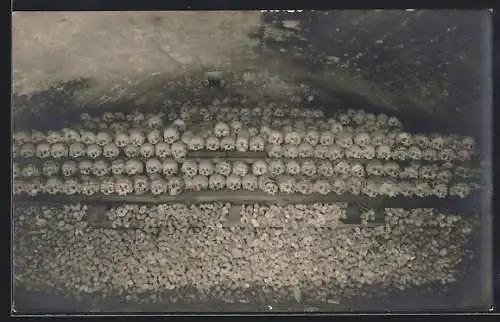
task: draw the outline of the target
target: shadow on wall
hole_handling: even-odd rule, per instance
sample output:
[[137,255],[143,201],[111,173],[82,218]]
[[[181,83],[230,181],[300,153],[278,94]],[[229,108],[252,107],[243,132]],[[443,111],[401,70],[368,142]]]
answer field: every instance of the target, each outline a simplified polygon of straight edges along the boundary
[[487,10],[419,10],[415,11],[393,10],[336,10],[332,11],[313,11],[298,13],[263,13],[263,20],[268,30],[263,32],[263,39],[267,48],[292,58],[296,64],[307,67],[317,73],[329,73],[339,70],[349,73],[352,77],[367,80],[379,88],[374,95],[380,95],[382,100],[410,115],[425,115],[429,118],[440,118],[456,125],[457,129],[467,127],[473,132],[480,127],[481,85],[484,81],[481,73],[483,61],[488,53],[484,52],[483,40],[480,35],[484,35],[484,23],[489,17]]

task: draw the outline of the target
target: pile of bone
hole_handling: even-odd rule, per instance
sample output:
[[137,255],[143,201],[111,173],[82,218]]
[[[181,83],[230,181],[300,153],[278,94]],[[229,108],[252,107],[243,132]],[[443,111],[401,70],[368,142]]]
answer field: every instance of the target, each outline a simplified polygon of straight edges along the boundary
[[[220,106],[220,101],[207,108],[186,104],[176,112],[145,115],[141,114],[103,113],[101,117],[82,116],[83,123],[70,128],[44,133],[37,131],[14,133],[14,155],[19,157],[14,165],[15,193],[34,196],[40,193],[73,195],[77,194],[90,195],[164,194],[178,195],[185,191],[224,190],[260,191],[269,194],[311,194],[348,193],[375,196],[434,196],[443,198],[449,195],[464,198],[472,192],[476,185],[451,179],[450,169],[460,178],[469,179],[476,172],[467,166],[474,153],[474,139],[467,137],[403,133],[399,119],[382,114],[376,115],[350,109],[328,120],[320,111],[306,109],[288,109],[270,104],[253,108]],[[215,152],[221,150],[239,153],[241,160],[232,163],[227,160],[210,158],[203,160],[192,157],[191,151]],[[247,151],[263,153],[260,160],[247,160]]]
[[[214,299],[229,301],[286,301],[292,299],[303,302],[337,300],[372,292],[379,294],[395,288],[401,289],[438,282],[446,284],[460,278],[460,266],[472,255],[466,246],[473,228],[472,222],[456,215],[435,213],[432,209],[386,209],[386,222],[375,226],[341,226],[334,230],[311,229],[293,230],[268,229],[260,227],[248,229],[234,228],[203,229],[196,231],[185,229],[173,233],[161,230],[155,235],[139,229],[118,230],[112,229],[95,229],[86,225],[86,208],[75,205],[62,208],[36,207],[16,209],[14,219],[14,270],[17,283],[30,290],[57,292],[64,295],[83,296],[96,294],[134,299],[146,297],[151,301],[163,300],[169,302],[193,300],[198,301]],[[286,217],[289,213],[287,207],[273,206]],[[325,208],[323,213],[319,208],[314,210],[327,218],[331,209]],[[365,222],[370,221],[372,212],[365,212]],[[304,217],[308,215],[308,208],[304,206]]]
[[38,164],[33,162],[24,164],[14,163],[13,167],[14,183],[14,193],[35,196],[42,193],[53,195],[58,194],[72,195],[81,194],[89,196],[101,193],[105,195],[116,194],[122,196],[130,194],[141,195],[148,193],[155,195],[167,194],[177,195],[185,191],[240,191],[260,191],[271,195],[280,194],[298,194],[309,195],[314,193],[325,195],[332,193],[340,195],[347,193],[358,195],[395,197],[400,196],[438,197],[455,196],[462,198],[469,196],[476,185],[472,179],[478,176],[477,172],[463,166],[450,167],[446,164],[440,166],[433,164],[410,163],[402,166],[396,162],[374,160],[364,163],[356,161],[282,160],[229,161],[223,159],[185,160],[182,164],[173,159],[149,159],[145,164],[135,159],[126,160],[118,159],[113,161],[101,160],[94,161],[86,160],[79,161],[71,160],[64,161],[50,160]]

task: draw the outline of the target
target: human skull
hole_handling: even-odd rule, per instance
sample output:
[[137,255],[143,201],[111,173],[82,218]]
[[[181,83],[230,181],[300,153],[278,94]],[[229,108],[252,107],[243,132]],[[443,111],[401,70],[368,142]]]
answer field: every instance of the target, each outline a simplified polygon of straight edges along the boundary
[[331,187],[333,192],[339,195],[340,195],[344,194],[347,190],[347,187],[346,182],[344,179],[340,178],[336,178],[333,182],[332,187]]
[[291,160],[290,160],[286,162],[285,166],[285,170],[287,174],[292,175],[296,175],[300,174],[301,170],[301,166],[300,165],[297,161]]
[[22,131],[18,132],[15,132],[12,137],[13,141],[15,145],[21,145],[32,142],[32,134],[31,136],[28,132]]
[[341,147],[337,145],[332,145],[328,147],[328,159],[333,161],[334,160],[339,160],[343,158],[344,158],[344,149]]
[[76,174],[78,170],[78,166],[77,162],[71,160],[63,163],[61,167],[61,171],[64,177],[65,176],[72,176]]
[[382,179],[379,186],[379,194],[381,195],[385,195],[391,198],[393,198],[397,196],[400,192],[399,187],[399,185],[391,179]]
[[268,172],[271,177],[276,177],[284,173],[285,169],[285,165],[283,161],[279,160],[273,160],[269,162],[268,168]]
[[307,143],[301,143],[298,148],[299,156],[301,158],[310,158],[314,156],[314,147],[311,145]]
[[128,135],[129,134],[124,133],[118,133],[115,138],[115,143],[119,148],[123,148],[130,144],[130,139]]
[[105,178],[101,181],[100,186],[100,191],[105,195],[111,195],[115,193],[115,179],[113,178]]
[[104,160],[98,160],[94,162],[92,168],[92,173],[96,176],[101,177],[106,175],[110,172],[110,168],[108,163]]
[[140,154],[140,149],[139,147],[132,144],[127,144],[129,145],[125,146],[124,151],[125,155],[129,158],[134,158],[139,156]]
[[149,187],[150,187],[148,178],[144,176],[135,176],[134,179],[134,190],[135,194],[140,195],[141,195],[149,191]]
[[413,140],[414,144],[415,144],[422,149],[425,149],[429,147],[430,143],[430,141],[428,137],[424,134],[416,134],[415,136],[414,134]]
[[207,150],[211,151],[215,151],[219,150],[220,146],[220,139],[214,136],[211,136],[206,139],[206,146]]
[[136,129],[133,129],[129,131],[129,136],[130,144],[134,145],[138,147],[139,147],[145,143],[146,139],[144,135],[141,131]]
[[82,178],[81,189],[81,193],[87,196],[91,196],[97,194],[100,190],[100,188],[99,181],[88,176],[86,176]]
[[200,191],[207,190],[209,186],[209,181],[208,177],[201,175],[196,175],[193,179],[193,187],[195,191]]
[[427,180],[432,180],[436,178],[437,173],[438,169],[436,165],[422,165],[419,170],[419,175],[420,179]]
[[133,181],[126,177],[120,177],[116,179],[115,186],[115,192],[120,196],[125,196],[125,195],[133,193],[134,189],[134,186]]
[[448,188],[446,184],[439,183],[432,186],[432,190],[431,195],[435,196],[442,199],[445,198],[448,194]]
[[162,164],[162,174],[166,177],[170,177],[175,175],[178,171],[178,162],[172,159],[166,159]]
[[231,175],[226,177],[226,187],[231,190],[235,191],[241,189],[242,180],[241,179],[239,176]]
[[471,160],[472,156],[470,150],[462,149],[463,150],[459,150],[456,155],[457,160],[458,160],[461,162],[466,162]]
[[147,137],[147,142],[153,145],[154,145],[162,141],[161,133],[160,130],[156,129],[148,132]]
[[380,176],[384,174],[385,172],[385,168],[383,163],[377,160],[373,160],[366,163],[366,171],[368,175],[373,176]]
[[152,159],[147,160],[146,165],[146,173],[151,176],[156,174],[161,173],[162,169],[162,162],[157,159],[154,158]]
[[467,137],[463,137],[461,141],[462,147],[464,149],[472,152],[474,150],[475,146],[475,141],[472,137],[466,136]]
[[363,187],[362,189],[362,193],[372,198],[377,197],[381,191],[380,190],[380,185],[378,181],[377,180],[369,179]]
[[[18,163],[13,163],[13,171],[12,169],[13,178],[15,179],[21,176],[22,174],[21,168]],[[44,172],[43,169],[42,171]]]
[[46,141],[50,144],[54,144],[64,142],[64,138],[62,134],[62,133],[55,131],[49,131],[46,137]]
[[438,134],[431,134],[430,137],[430,141],[429,146],[434,149],[437,150],[441,150],[444,146],[445,142],[444,137]]
[[253,152],[263,152],[265,148],[265,142],[263,138],[259,135],[260,136],[255,136],[250,139],[249,146],[249,150]]
[[365,116],[366,114],[364,110],[355,110],[351,118],[354,123],[354,124],[359,125],[363,124],[365,119]]
[[272,130],[269,135],[268,140],[269,143],[272,144],[281,145],[284,141],[283,133],[280,131],[276,130]]
[[348,175],[351,167],[349,163],[345,161],[339,161],[341,162],[337,162],[334,167],[334,170],[336,174],[343,177]]
[[418,160],[422,159],[422,152],[420,148],[416,146],[412,145],[414,146],[410,146],[408,150],[408,157],[410,160],[414,160],[418,161]]
[[96,137],[96,143],[97,145],[102,147],[112,142],[112,138],[110,134],[106,132],[99,132]]
[[65,142],[68,143],[80,142],[81,138],[79,133],[76,130],[66,128],[62,130],[63,134],[63,137]]
[[424,197],[432,195],[432,189],[430,185],[428,183],[424,182],[418,182],[415,187],[415,191],[414,192],[416,196],[420,197]]
[[247,135],[242,135],[242,133],[241,133],[237,136],[236,140],[235,145],[237,151],[240,152],[245,152],[248,150],[249,146],[249,136]]
[[28,164],[22,168],[21,172],[24,177],[29,177],[38,176],[42,173],[41,172],[34,164]]
[[120,159],[116,159],[118,160],[113,160],[111,164],[111,172],[115,175],[121,175],[124,173],[125,169],[125,161]]
[[81,142],[87,145],[91,145],[96,143],[97,138],[95,134],[93,132],[87,131],[82,131],[81,134]]
[[318,175],[326,177],[330,177],[334,175],[335,174],[334,169],[334,168],[331,162],[326,161],[322,161],[318,164],[317,171]]
[[330,147],[332,146],[320,145],[316,145],[318,146],[314,146],[314,157],[320,159],[328,159],[330,156]]
[[294,178],[290,176],[280,176],[277,181],[278,181],[278,185],[279,191],[285,194],[293,194],[296,190],[296,182]]
[[155,145],[155,154],[158,158],[163,159],[167,158],[167,157],[171,156],[171,145],[165,142],[160,142]]
[[391,147],[387,145],[381,145],[376,147],[376,156],[378,159],[389,160],[392,156],[393,154],[391,150]]
[[232,174],[238,176],[242,177],[248,174],[249,168],[248,164],[242,161],[236,161],[233,165]]
[[107,158],[113,159],[119,156],[120,151],[117,145],[113,143],[107,143],[103,148],[103,156]]
[[396,117],[389,117],[387,120],[387,124],[389,127],[398,129],[402,128],[403,125],[401,121]]
[[354,135],[354,142],[355,144],[360,146],[363,147],[369,146],[371,142],[371,138],[369,134],[365,132],[360,132]]
[[150,158],[154,156],[155,152],[155,146],[150,143],[145,143],[141,145],[139,149],[140,153],[141,156],[145,158]]
[[259,160],[252,164],[252,173],[257,176],[261,176],[267,174],[268,170],[268,166],[266,162],[264,161]]
[[310,130],[309,132],[308,130],[304,138],[304,142],[309,144],[313,146],[315,146],[319,143],[320,135],[317,131],[313,130]]
[[270,195],[274,195],[278,193],[279,189],[278,185],[271,179],[265,176],[261,176],[257,178],[258,184],[259,189],[263,191],[265,193]]
[[197,174],[198,170],[198,163],[194,160],[187,160],[181,164],[181,171],[185,176],[189,177],[193,177]]
[[[185,131],[187,126],[185,121],[182,119],[175,119],[171,125],[171,127],[176,129],[179,132],[177,133]],[[174,142],[170,142],[170,144],[172,143]]]
[[180,139],[180,135],[178,130],[174,127],[169,127],[164,130],[164,141],[169,144],[172,144]]
[[71,178],[64,180],[64,194],[69,195],[74,195],[80,192],[81,191],[81,187],[79,182],[75,179]]
[[160,195],[166,192],[168,192],[168,183],[163,179],[159,177],[152,179],[150,183],[150,189],[149,189],[153,195]]
[[350,175],[355,177],[362,178],[366,176],[364,167],[361,163],[357,162],[353,162],[355,163],[350,164],[350,168],[349,173]]
[[344,150],[346,158],[351,159],[361,159],[363,151],[361,147],[356,144],[355,144],[348,148]]
[[230,135],[231,132],[230,127],[229,125],[223,122],[220,122],[216,124],[214,128],[214,133],[218,138],[222,138],[227,136]]
[[248,174],[242,178],[242,187],[244,190],[251,191],[255,191],[258,187],[258,181],[256,176],[252,174]]
[[214,171],[216,173],[225,176],[229,176],[232,172],[232,164],[228,161],[224,160],[220,160],[215,164]]
[[93,166],[93,162],[91,160],[83,159],[85,160],[81,160],[78,164],[78,167],[80,174],[85,175],[90,175],[92,171]]
[[222,150],[227,151],[232,151],[235,149],[235,145],[236,141],[234,136],[227,136],[222,138],[220,143]]
[[127,175],[132,176],[142,174],[144,170],[144,165],[142,161],[137,159],[129,159],[131,160],[127,160],[125,164],[125,171]]
[[462,199],[466,198],[467,197],[471,194],[472,190],[471,186],[465,183],[457,183],[453,185],[452,185],[449,190],[449,194],[452,196],[457,196]]
[[394,162],[385,162],[387,163],[383,164],[383,174],[384,174],[393,178],[398,178],[400,173],[400,167],[398,163]]
[[396,160],[400,160],[403,161],[408,159],[409,157],[407,148],[402,146],[398,146],[400,147],[396,147],[392,152],[392,159]]
[[34,144],[32,143],[26,143],[22,145],[20,149],[20,155],[25,158],[30,158],[35,156],[36,154],[36,148]]
[[266,147],[268,157],[273,158],[280,158],[283,156],[284,152],[281,145],[273,144],[271,144]]
[[400,145],[408,147],[412,145],[413,143],[413,138],[411,134],[406,132],[401,132],[396,134],[396,143],[400,144]]
[[332,120],[328,122],[330,125],[330,130],[335,134],[341,133],[343,131],[344,127],[342,124],[334,120]]
[[267,139],[268,139],[272,131],[270,127],[266,125],[262,125],[260,128],[259,134],[262,138]]
[[330,193],[332,190],[331,184],[327,180],[319,179],[313,185],[313,191],[322,195],[326,195]]
[[404,167],[400,173],[399,177],[403,179],[416,179],[420,176],[419,175],[420,164],[416,163],[414,163]]
[[455,159],[456,157],[455,153],[452,149],[446,148],[444,148],[438,151],[438,158],[441,160],[449,162]]
[[453,177],[453,173],[449,170],[444,169],[439,171],[436,174],[436,181],[439,183],[447,184],[451,181]]
[[375,146],[367,145],[369,146],[361,147],[361,158],[367,159],[370,160],[375,158],[376,154],[376,149],[373,147]]
[[161,117],[157,115],[150,115],[146,121],[147,126],[152,129],[158,129],[162,127],[163,125],[163,121]]
[[335,140],[335,136],[333,132],[329,131],[325,131],[320,134],[319,142],[321,145],[325,145],[328,146],[334,144]]
[[347,113],[340,113],[338,116],[338,118],[339,122],[343,125],[349,125],[351,123],[351,119]]
[[101,147],[95,144],[91,144],[93,145],[88,145],[86,150],[86,154],[89,158],[94,159],[98,158],[102,154],[102,150]]
[[203,136],[193,135],[189,141],[188,146],[189,150],[197,151],[202,150],[205,148],[205,140]]
[[371,139],[371,145],[373,146],[377,146],[384,145],[386,142],[386,135],[382,132],[376,132],[372,134]]
[[69,147],[69,151],[68,153],[70,157],[75,158],[79,158],[84,157],[86,153],[86,149],[84,144],[79,142],[75,142],[77,143],[72,143]]
[[171,149],[172,155],[176,160],[180,160],[184,159],[187,155],[187,146],[183,142],[177,141],[171,145]]
[[104,112],[101,116],[101,120],[105,122],[112,122],[115,118],[114,114],[111,112]]
[[284,140],[285,143],[291,145],[298,145],[301,143],[302,139],[302,134],[297,131],[289,131],[285,133]]
[[363,181],[361,178],[353,177],[348,177],[345,183],[347,190],[348,191],[353,194],[356,195],[362,194],[361,193],[363,186]]
[[198,165],[198,172],[200,175],[207,176],[207,177],[213,174],[214,172],[214,167],[213,163],[209,160],[201,160]]
[[68,155],[68,147],[63,143],[56,143],[52,145],[51,144],[50,153],[50,154],[52,157],[57,159],[67,157]]
[[343,148],[350,148],[353,144],[353,140],[352,133],[346,132],[348,131],[342,130],[344,131],[339,132],[335,138],[335,144]]
[[[31,142],[34,143],[38,143],[46,140],[46,138],[45,134],[37,130],[32,130],[31,133]],[[18,145],[26,143],[28,143],[29,139],[28,138],[28,142],[26,139],[21,139],[21,141],[17,141],[17,143],[14,139],[14,143]]]
[[64,187],[64,183],[60,178],[54,177],[50,177],[45,183],[45,192],[51,195],[54,195],[59,193],[63,191]]
[[438,154],[436,150],[429,148],[427,148],[422,151],[422,159],[426,161],[436,161],[438,158]]
[[209,177],[209,189],[215,191],[219,191],[224,189],[226,184],[226,180],[224,176],[219,174],[214,174]]

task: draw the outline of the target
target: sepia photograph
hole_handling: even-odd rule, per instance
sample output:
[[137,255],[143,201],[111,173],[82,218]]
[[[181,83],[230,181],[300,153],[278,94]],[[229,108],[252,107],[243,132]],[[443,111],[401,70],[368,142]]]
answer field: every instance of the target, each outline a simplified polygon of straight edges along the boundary
[[121,11],[12,11],[12,151],[12,313],[39,314],[226,312],[230,313],[455,312],[487,312],[493,304],[492,207],[492,12],[488,10],[428,9],[329,10]]

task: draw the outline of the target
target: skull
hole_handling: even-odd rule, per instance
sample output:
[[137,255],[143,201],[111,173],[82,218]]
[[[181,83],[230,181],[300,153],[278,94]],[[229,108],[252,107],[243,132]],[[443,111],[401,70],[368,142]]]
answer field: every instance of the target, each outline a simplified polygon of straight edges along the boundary
[[281,146],[282,145],[273,144],[271,144],[267,146],[267,153],[270,158],[280,158],[282,157],[284,152]]
[[114,175],[122,175],[125,170],[125,161],[121,160],[122,159],[116,159],[118,160],[113,160],[111,164],[111,170]]
[[115,133],[121,133],[127,131],[128,127],[129,129],[129,124],[124,122],[114,122],[109,125],[109,129]]
[[91,145],[96,143],[97,138],[95,134],[92,132],[86,131],[82,131],[81,134],[81,142],[87,145]]
[[223,122],[220,122],[216,124],[214,130],[214,134],[219,138],[225,137],[229,135],[230,135],[230,126],[227,124]]
[[190,140],[188,144],[189,149],[195,151],[203,150],[205,147],[205,140],[203,137],[195,135]]
[[292,175],[296,175],[300,174],[301,170],[301,166],[300,165],[297,161],[291,160],[285,163],[285,170],[287,174]]
[[150,158],[154,156],[155,152],[155,146],[150,143],[145,143],[141,145],[139,151],[140,151],[140,155],[145,158]]
[[351,164],[349,172],[352,176],[356,177],[361,178],[365,177],[365,170],[362,164],[358,162],[354,162],[356,163]]
[[460,162],[465,162],[470,161],[472,157],[471,154],[470,150],[467,150],[463,149],[458,151],[456,156],[457,160],[462,161]]
[[361,178],[351,177],[349,178],[347,178],[346,183],[347,190],[351,193],[355,195],[360,195],[363,187],[363,182]]
[[45,184],[45,192],[52,195],[58,194],[59,192],[63,191],[64,187],[64,182],[62,182],[59,178],[55,177],[52,177],[48,179]]
[[63,133],[64,141],[68,143],[80,142],[81,138],[79,133],[77,131],[70,129],[63,129],[62,131]]
[[461,142],[462,144],[462,148],[469,151],[473,151],[475,147],[475,140],[471,137],[463,137]]
[[118,156],[120,152],[119,148],[113,143],[107,143],[103,148],[103,155],[104,157],[113,159],[117,157],[119,157]]
[[176,160],[180,160],[184,159],[187,155],[187,146],[182,142],[177,141],[171,145],[171,149],[172,155]]
[[252,174],[248,174],[242,178],[242,187],[244,190],[251,191],[255,191],[258,187],[258,181],[256,176]]
[[185,131],[181,136],[180,141],[187,145],[188,145],[191,140],[194,136],[194,135],[192,131]]
[[210,151],[215,151],[219,150],[220,146],[220,141],[217,137],[213,136],[211,136],[206,139],[206,148]]
[[374,159],[376,155],[376,150],[373,146],[369,145],[368,146],[362,147],[361,148],[361,156],[359,157],[366,159]]
[[436,181],[440,183],[447,184],[452,180],[453,175],[451,171],[449,170],[444,169],[437,172],[436,177]]
[[376,146],[384,145],[386,142],[386,137],[384,133],[380,132],[375,132],[371,137],[371,145]]
[[104,178],[101,182],[100,187],[100,191],[105,195],[111,195],[115,193],[115,179],[113,178]]
[[409,197],[413,195],[415,190],[415,186],[412,183],[404,181],[399,183],[399,191],[402,196]]
[[78,193],[81,191],[81,187],[79,183],[76,179],[66,179],[64,182],[64,193],[67,195],[73,195]]
[[285,170],[285,164],[280,160],[274,160],[269,162],[269,169],[268,171],[270,176],[275,177],[276,177],[282,174]]
[[[34,143],[38,143],[46,140],[46,138],[45,134],[41,132],[36,130],[32,130],[31,133],[31,142]],[[19,145],[21,144],[28,143],[27,139],[16,142],[14,139],[14,142]]]
[[161,178],[154,178],[150,183],[150,190],[153,195],[159,195],[164,193],[167,192],[168,187],[168,183],[167,183]]
[[375,180],[370,179],[369,181],[368,179],[365,185],[362,189],[362,193],[372,198],[379,196],[380,188],[379,182],[378,182]]
[[235,149],[235,137],[233,136],[227,136],[221,139],[221,146],[222,150],[227,151],[231,151]]
[[243,126],[241,122],[234,120],[230,123],[231,132],[235,135],[239,134],[242,129]]
[[441,150],[444,146],[445,141],[443,137],[441,135],[437,134],[432,134],[430,137],[430,147],[436,150]]
[[385,127],[387,124],[388,120],[388,116],[386,114],[382,113],[376,116],[376,125],[380,127]]
[[438,170],[436,165],[422,165],[419,170],[419,177],[424,180],[431,180],[435,179],[437,174],[437,170]]
[[30,143],[26,143],[21,146],[20,153],[22,157],[26,158],[30,158],[35,156],[36,152],[36,148],[34,144]]
[[384,174],[393,178],[398,178],[400,173],[400,167],[398,163],[394,162],[386,162],[383,166],[383,172]]
[[366,165],[366,171],[368,175],[373,176],[380,176],[384,174],[385,172],[385,168],[383,164],[380,161],[376,160],[371,160],[373,161],[369,161]]
[[272,130],[269,135],[268,140],[269,143],[272,144],[281,145],[284,141],[283,135],[281,131],[273,130]]
[[353,145],[353,141],[352,134],[344,130],[343,131],[338,133],[335,139],[335,144],[343,148],[349,148]]
[[216,174],[219,174],[225,176],[229,176],[232,172],[232,166],[230,162],[223,160],[221,160],[215,164],[214,170]]
[[298,148],[299,152],[299,157],[302,158],[310,158],[314,156],[314,150],[313,146],[307,143],[301,143]]
[[123,148],[130,144],[130,140],[129,136],[125,133],[118,133],[115,138],[115,143],[119,148]]
[[405,179],[417,179],[419,176],[419,171],[420,165],[417,163],[413,163],[415,164],[411,164],[403,168],[403,169],[400,173],[400,178]]
[[369,134],[365,132],[358,132],[354,137],[354,142],[355,144],[360,146],[363,147],[369,146],[371,142],[371,138]]
[[267,174],[268,170],[268,166],[267,163],[261,160],[259,160],[252,164],[252,173],[257,176],[261,176]]
[[195,176],[197,174],[198,170],[198,164],[196,161],[192,160],[186,160],[181,166],[181,172],[186,176],[191,178]]
[[400,160],[403,161],[408,159],[408,149],[402,146],[398,146],[400,147],[396,147],[392,153],[392,158],[396,160]]
[[452,134],[446,137],[445,138],[445,146],[446,146],[454,150],[459,150],[461,147],[462,146],[460,136]]
[[155,145],[161,141],[162,141],[161,133],[160,130],[155,129],[155,130],[150,131],[147,135],[147,140],[150,144]]
[[249,169],[248,164],[242,161],[236,161],[233,165],[232,174],[238,176],[242,177],[248,174]]
[[110,168],[108,163],[106,161],[102,160],[98,160],[94,162],[92,168],[92,173],[96,176],[101,177],[106,175],[110,172]]
[[425,149],[429,147],[430,143],[430,141],[428,137],[424,134],[416,134],[413,139],[414,143],[415,144],[422,149]]
[[337,175],[343,176],[343,177],[348,175],[350,171],[351,167],[349,163],[345,161],[341,161],[337,163],[336,163],[334,167],[334,170]]
[[313,191],[318,193],[322,195],[326,195],[330,193],[332,189],[331,185],[328,181],[320,179],[315,182],[313,186]]
[[196,175],[192,180],[193,190],[198,191],[200,191],[207,190],[209,186],[209,181],[207,177],[202,175]]
[[260,131],[255,127],[249,127],[247,130],[249,136],[255,136],[259,135]]
[[472,174],[470,168],[468,168],[461,166],[457,166],[454,172],[455,176],[463,178],[470,178]]
[[31,136],[28,132],[24,132],[16,132],[13,134],[13,138],[12,138],[15,145],[22,145],[27,143],[31,143],[32,139],[32,134]]
[[344,194],[347,190],[347,187],[346,182],[344,179],[340,178],[336,178],[333,182],[332,187],[332,191],[339,195],[340,195]]
[[96,144],[102,147],[106,145],[107,144],[112,142],[112,138],[110,134],[106,132],[99,132],[96,137]]
[[401,132],[396,134],[396,141],[397,143],[407,147],[411,146],[413,143],[413,138],[411,134],[406,132]]
[[392,156],[391,147],[387,145],[381,145],[376,147],[376,155],[378,159],[389,160]]
[[226,186],[231,190],[235,191],[241,189],[242,180],[241,179],[239,176],[231,175],[227,177],[226,178]]
[[297,146],[293,145],[284,145],[282,153],[283,153],[283,157],[288,158],[292,158],[292,159],[300,157],[299,156],[299,151]]
[[138,112],[134,112],[134,113],[130,115],[130,120],[136,125],[140,125],[144,122],[145,118],[144,114]]
[[365,116],[365,124],[375,124],[377,120],[377,118],[374,114],[370,113],[366,113]]
[[304,138],[304,142],[309,144],[313,146],[317,145],[319,143],[320,135],[317,131],[313,130],[311,130],[307,132]]
[[272,131],[270,127],[266,125],[262,125],[259,132],[260,136],[265,139],[268,139]]
[[226,180],[224,176],[219,174],[214,174],[209,177],[209,189],[215,191],[223,190],[224,189],[226,184]]
[[[12,175],[13,173],[13,178],[17,178],[21,176],[22,174],[21,168],[18,163],[13,163],[13,168]],[[44,173],[45,175],[45,170]]]
[[362,153],[363,151],[361,147],[355,144],[350,147],[351,148],[345,149],[345,154],[346,158],[353,159],[361,159],[362,157]]
[[24,177],[28,177],[39,176],[40,174],[40,170],[33,164],[29,164],[24,167],[23,167],[21,172]]
[[68,153],[70,157],[75,158],[79,158],[84,157],[86,152],[84,143],[77,142],[76,143],[72,143],[69,147],[69,151]]
[[446,184],[438,183],[440,184],[435,184],[432,188],[432,192],[431,194],[437,197],[442,199],[446,197],[448,193],[448,188]]
[[146,193],[150,188],[150,184],[148,178],[144,176],[135,176],[133,179],[133,189],[135,193],[135,194],[140,195]]
[[213,174],[214,170],[214,166],[210,160],[201,160],[198,165],[198,173],[203,176],[207,176],[207,177]]
[[87,176],[82,178],[81,191],[83,195],[89,196],[97,194],[100,190],[100,186],[98,181],[90,177]]
[[432,193],[432,189],[428,183],[424,182],[420,182],[416,184],[416,185],[414,193],[419,197],[423,197],[430,196]]
[[264,139],[260,136],[255,136],[251,138],[249,144],[249,150],[253,152],[263,152],[265,148],[265,143]]
[[155,145],[155,155],[160,158],[163,159],[168,157],[171,156],[171,147],[168,143],[162,142],[160,142]]
[[279,190],[278,186],[274,181],[269,178],[265,176],[261,176],[257,178],[259,190],[260,189],[261,190],[265,193],[271,195],[275,195]]
[[86,150],[86,154],[89,158],[94,159],[98,158],[102,154],[102,150],[101,147],[95,144],[91,144],[93,145],[88,145]]
[[261,117],[262,115],[262,111],[261,107],[254,107],[251,111],[251,115],[254,117]]
[[422,152],[420,148],[416,146],[411,146],[408,150],[408,155],[409,159],[414,160],[418,160],[422,159]]
[[162,162],[157,159],[156,159],[152,158],[154,159],[149,159],[146,163],[146,171],[148,175],[152,175],[156,174],[161,173],[162,169]]
[[134,129],[132,130],[130,130],[129,133],[130,144],[134,145],[138,147],[139,147],[145,143],[146,139],[144,135],[140,130]]
[[441,160],[449,162],[455,159],[456,156],[454,151],[453,150],[448,148],[445,148],[438,151],[438,158]]
[[279,191],[285,194],[291,194],[295,192],[296,183],[294,178],[290,176],[282,176],[278,178],[278,185]]
[[314,149],[314,156],[315,158],[324,159],[328,159],[330,154],[329,153],[330,149],[329,148],[331,147],[324,145],[316,145]]
[[334,144],[335,138],[335,137],[334,133],[329,131],[324,131],[326,132],[322,132],[319,139],[320,144],[328,146]]
[[430,148],[426,148],[422,153],[422,159],[426,161],[436,161],[438,158],[438,154],[436,150]]
[[[162,127],[163,125],[163,121],[161,117],[156,115],[151,115],[146,122],[148,127],[152,129],[158,129]],[[154,144],[153,142],[152,144]]]
[[56,143],[51,146],[51,150],[50,153],[52,157],[57,159],[60,158],[67,157],[68,155],[68,147],[63,143]]
[[180,135],[178,129],[175,127],[169,127],[164,130],[164,141],[169,144],[172,144],[180,139]]
[[170,177],[175,175],[178,171],[178,164],[175,160],[171,159],[168,159],[164,161],[162,165],[162,174],[166,177]]
[[338,116],[339,122],[343,125],[349,125],[351,121],[351,119],[347,113],[340,113]]
[[471,194],[472,190],[471,186],[465,183],[457,183],[453,185],[452,185],[449,190],[449,194],[452,196],[457,196],[462,199],[466,198],[468,196]]
[[115,189],[116,193],[120,196],[125,196],[125,195],[133,193],[134,189],[134,186],[133,181],[126,177],[121,177],[116,180],[115,187]]
[[387,120],[387,125],[392,128],[396,128],[399,129],[403,126],[400,120],[396,117],[389,117]]
[[285,134],[284,141],[287,144],[294,145],[298,145],[301,143],[302,137],[301,133],[300,133],[296,131],[290,131]]
[[360,125],[364,123],[365,117],[366,114],[364,110],[355,110],[351,118],[356,125]]
[[72,176],[76,174],[78,170],[78,166],[77,162],[73,161],[67,161],[62,164],[61,171],[64,177],[65,176]]
[[383,179],[380,184],[379,188],[379,192],[381,195],[385,195],[391,197],[389,198],[393,198],[395,197],[400,193],[398,184],[392,180],[388,179]]
[[341,133],[343,130],[343,125],[339,123],[332,119],[332,120],[328,122],[330,125],[330,130],[335,134]]
[[129,145],[125,146],[124,151],[125,155],[129,158],[134,158],[139,156],[140,154],[140,149],[139,147],[132,144],[127,144]]
[[328,154],[328,158],[331,160],[339,160],[343,158],[344,158],[344,149],[341,147],[337,145],[332,145],[330,146],[329,147]]
[[333,176],[335,174],[333,166],[331,163],[332,162],[325,161],[321,161],[318,166],[317,169],[317,171],[320,176],[329,177]]
[[[92,161],[88,160],[84,159],[86,160],[81,160],[78,164],[78,169],[81,175],[90,175],[92,171],[93,164]],[[58,169],[59,171],[59,168]]]
[[248,150],[249,144],[249,136],[247,135],[241,135],[241,132],[237,137],[235,142],[236,150],[239,152],[245,152]]
[[127,175],[132,176],[142,174],[144,170],[144,166],[142,162],[142,161],[135,159],[129,159],[131,160],[127,160],[125,164],[125,171]]
[[101,120],[105,122],[112,122],[115,118],[114,114],[111,112],[104,112],[101,117]]
[[59,143],[64,141],[63,135],[59,132],[53,131],[49,131],[47,136],[46,139],[49,144],[54,144]]

